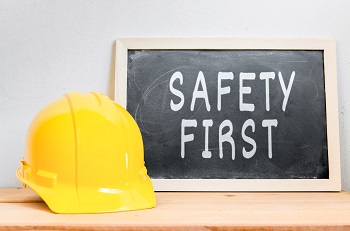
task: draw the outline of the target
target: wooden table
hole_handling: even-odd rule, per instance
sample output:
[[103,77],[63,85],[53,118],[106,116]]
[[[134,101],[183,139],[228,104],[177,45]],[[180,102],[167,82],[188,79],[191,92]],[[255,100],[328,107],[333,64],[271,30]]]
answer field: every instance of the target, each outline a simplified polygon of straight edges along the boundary
[[0,230],[70,230],[74,229],[83,230],[160,230],[168,229],[173,230],[330,230],[334,231],[341,230],[350,230],[350,192],[308,192],[278,193],[273,192],[265,193],[250,192],[246,193],[240,192],[221,192],[217,193],[195,192],[156,192],[157,202],[157,208],[138,211],[100,214],[53,214],[44,202],[30,189],[0,189]]

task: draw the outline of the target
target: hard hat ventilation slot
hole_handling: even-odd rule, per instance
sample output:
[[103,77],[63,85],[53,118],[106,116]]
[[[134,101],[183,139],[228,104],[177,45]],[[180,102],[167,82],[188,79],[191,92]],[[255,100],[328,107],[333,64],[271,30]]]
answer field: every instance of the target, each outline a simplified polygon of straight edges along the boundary
[[42,170],[38,170],[37,174],[37,182],[38,184],[43,186],[52,188],[56,186],[57,180],[57,173],[50,172]]

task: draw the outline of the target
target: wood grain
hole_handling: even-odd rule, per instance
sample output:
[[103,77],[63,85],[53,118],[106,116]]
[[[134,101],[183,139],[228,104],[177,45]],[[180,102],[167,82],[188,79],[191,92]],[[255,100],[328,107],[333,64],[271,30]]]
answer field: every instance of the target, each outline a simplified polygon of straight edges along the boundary
[[211,230],[350,230],[350,192],[325,192],[315,193],[303,192],[283,193],[231,192],[208,193],[202,192],[156,192],[157,206],[153,209],[127,212],[96,214],[53,214],[44,202],[30,189],[0,189],[0,230],[98,230]]
[[0,188],[0,203],[28,203],[39,202],[43,202],[43,201],[32,189],[28,188]]

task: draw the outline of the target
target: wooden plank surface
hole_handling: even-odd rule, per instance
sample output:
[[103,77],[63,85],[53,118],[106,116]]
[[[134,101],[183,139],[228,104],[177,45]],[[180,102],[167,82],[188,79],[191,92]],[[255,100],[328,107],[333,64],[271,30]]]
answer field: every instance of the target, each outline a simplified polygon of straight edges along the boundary
[[97,214],[53,214],[44,202],[30,189],[0,189],[0,230],[70,230],[74,229],[81,230],[162,230],[166,229],[175,230],[336,230],[350,230],[350,192],[299,192],[287,193],[229,192],[210,193],[202,192],[156,192],[157,206],[152,209],[128,212]]

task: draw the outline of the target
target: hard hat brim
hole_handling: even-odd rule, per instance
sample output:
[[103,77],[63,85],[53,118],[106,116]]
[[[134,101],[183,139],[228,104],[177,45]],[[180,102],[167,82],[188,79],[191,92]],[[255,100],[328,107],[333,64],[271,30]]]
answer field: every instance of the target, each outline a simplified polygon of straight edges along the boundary
[[[79,203],[79,198],[76,192],[72,192],[69,190],[61,190],[58,193],[57,190],[52,189],[38,185],[29,180],[24,178],[21,173],[20,168],[18,168],[16,172],[17,178],[24,184],[28,186],[36,192],[40,196],[50,209],[52,211],[55,213],[64,213],[68,214],[83,213],[100,213],[117,212],[137,210],[147,209],[155,207],[156,203],[155,199],[154,194],[151,196],[143,195],[141,200],[137,203],[123,204],[123,205],[106,208],[97,207],[94,204],[82,206]],[[121,197],[126,199],[125,195]],[[62,204],[67,205],[63,207]],[[142,203],[139,202],[142,200]]]

